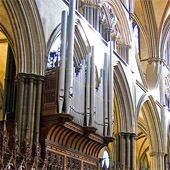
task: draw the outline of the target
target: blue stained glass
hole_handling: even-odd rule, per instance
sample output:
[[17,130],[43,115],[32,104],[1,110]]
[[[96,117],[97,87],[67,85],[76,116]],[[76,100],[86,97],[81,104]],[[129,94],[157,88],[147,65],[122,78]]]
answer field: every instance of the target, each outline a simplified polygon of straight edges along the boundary
[[47,69],[54,68],[54,67],[58,67],[59,66],[60,58],[60,47],[58,47],[57,51],[51,52],[49,53],[48,58],[47,65]]
[[134,32],[135,42],[137,49],[138,54],[139,52],[139,29],[137,24],[135,24],[134,28]]

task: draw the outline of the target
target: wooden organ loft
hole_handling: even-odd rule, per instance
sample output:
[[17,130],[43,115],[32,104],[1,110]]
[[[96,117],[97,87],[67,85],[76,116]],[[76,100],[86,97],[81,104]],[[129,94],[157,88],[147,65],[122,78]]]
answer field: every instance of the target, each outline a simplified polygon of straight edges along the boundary
[[86,169],[94,170],[99,168],[99,163],[98,154],[100,150],[110,142],[113,141],[113,137],[104,136],[96,133],[97,128],[93,126],[88,126],[81,124],[77,123],[74,119],[73,114],[59,113],[57,108],[58,104],[58,98],[57,100],[58,92],[58,79],[59,67],[55,67],[47,72],[44,83],[43,92],[43,99],[41,121],[41,128],[40,132],[42,149],[44,157],[46,155],[48,159],[52,157],[51,168],[55,162],[55,161],[59,163],[62,169],[79,169],[88,170]]

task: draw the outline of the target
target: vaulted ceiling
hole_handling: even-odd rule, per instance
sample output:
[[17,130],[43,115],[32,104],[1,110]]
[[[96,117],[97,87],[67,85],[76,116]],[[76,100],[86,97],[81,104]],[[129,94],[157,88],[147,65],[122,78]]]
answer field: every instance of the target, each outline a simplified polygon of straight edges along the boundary
[[168,0],[135,0],[134,17],[134,22],[138,24],[140,32],[139,34],[140,36],[140,58],[144,73],[145,73],[146,69],[146,65],[148,61],[148,59],[153,58],[164,58],[163,53],[161,50],[164,45],[164,43],[167,39],[170,33],[169,27],[170,15],[170,1]]

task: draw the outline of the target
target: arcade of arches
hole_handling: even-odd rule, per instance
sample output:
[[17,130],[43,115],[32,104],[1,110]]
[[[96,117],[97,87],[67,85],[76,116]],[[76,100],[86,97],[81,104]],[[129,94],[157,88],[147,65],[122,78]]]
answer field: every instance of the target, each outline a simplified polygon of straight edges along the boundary
[[101,170],[170,170],[170,165],[170,0],[164,0],[43,0],[34,0],[30,1],[24,0],[0,0],[0,170],[16,169],[21,170],[47,169],[56,170]]

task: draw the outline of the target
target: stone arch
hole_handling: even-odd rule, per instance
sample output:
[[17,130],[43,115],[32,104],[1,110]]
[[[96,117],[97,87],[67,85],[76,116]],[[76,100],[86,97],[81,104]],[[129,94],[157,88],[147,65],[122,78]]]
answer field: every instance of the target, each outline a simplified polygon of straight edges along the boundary
[[116,104],[114,100],[114,104],[117,105],[113,107],[118,109],[115,110],[119,111],[118,113],[114,113],[117,118],[119,119],[116,126],[118,126],[117,132],[126,132],[135,133],[136,131],[136,117],[134,113],[134,107],[131,94],[131,91],[129,87],[128,81],[122,66],[121,65],[119,61],[116,66],[115,64],[114,71],[114,84],[115,90],[114,88],[115,94],[115,96]]
[[122,6],[121,2],[117,0],[113,1],[110,1],[106,0],[108,1],[104,1],[98,4],[101,6],[105,5],[104,4],[104,3],[108,3],[112,7],[114,11],[116,16],[117,16],[118,20],[121,23],[118,26],[120,30],[120,31],[122,34],[122,40],[121,40],[122,42],[120,43],[123,43],[127,45],[130,45],[131,43],[131,38],[130,29],[127,18],[123,9]]
[[169,28],[170,22],[170,16],[169,14],[165,21],[162,27],[161,34],[160,35],[161,39],[160,37],[159,48],[159,56],[162,58],[164,55],[164,48],[167,46],[165,44],[169,33],[170,31],[170,26]]
[[139,115],[139,113],[142,107],[144,107],[144,116],[146,120],[148,133],[149,133],[148,135],[151,146],[151,151],[154,152],[163,152],[163,147],[162,128],[160,120],[158,111],[155,104],[152,96],[148,94],[144,94],[146,95],[142,95],[137,105],[137,115],[138,117]]
[[143,120],[145,123],[145,128],[146,126],[145,132],[149,142],[149,148],[151,164],[151,169],[162,169],[162,168],[164,164],[163,160],[164,154],[164,141],[162,127],[159,114],[155,103],[152,96],[149,94],[143,94],[139,100],[137,106],[137,119],[139,122],[139,113],[142,114],[143,118]]
[[14,45],[13,47],[16,60],[16,64],[17,68],[16,69],[17,73],[23,72],[24,73],[29,73],[33,74],[44,75],[44,70],[45,66],[44,62],[44,58],[46,50],[45,40],[42,26],[37,7],[34,1],[2,1],[3,7],[4,7],[4,11],[2,12],[6,13],[8,18],[11,29],[12,40]]

